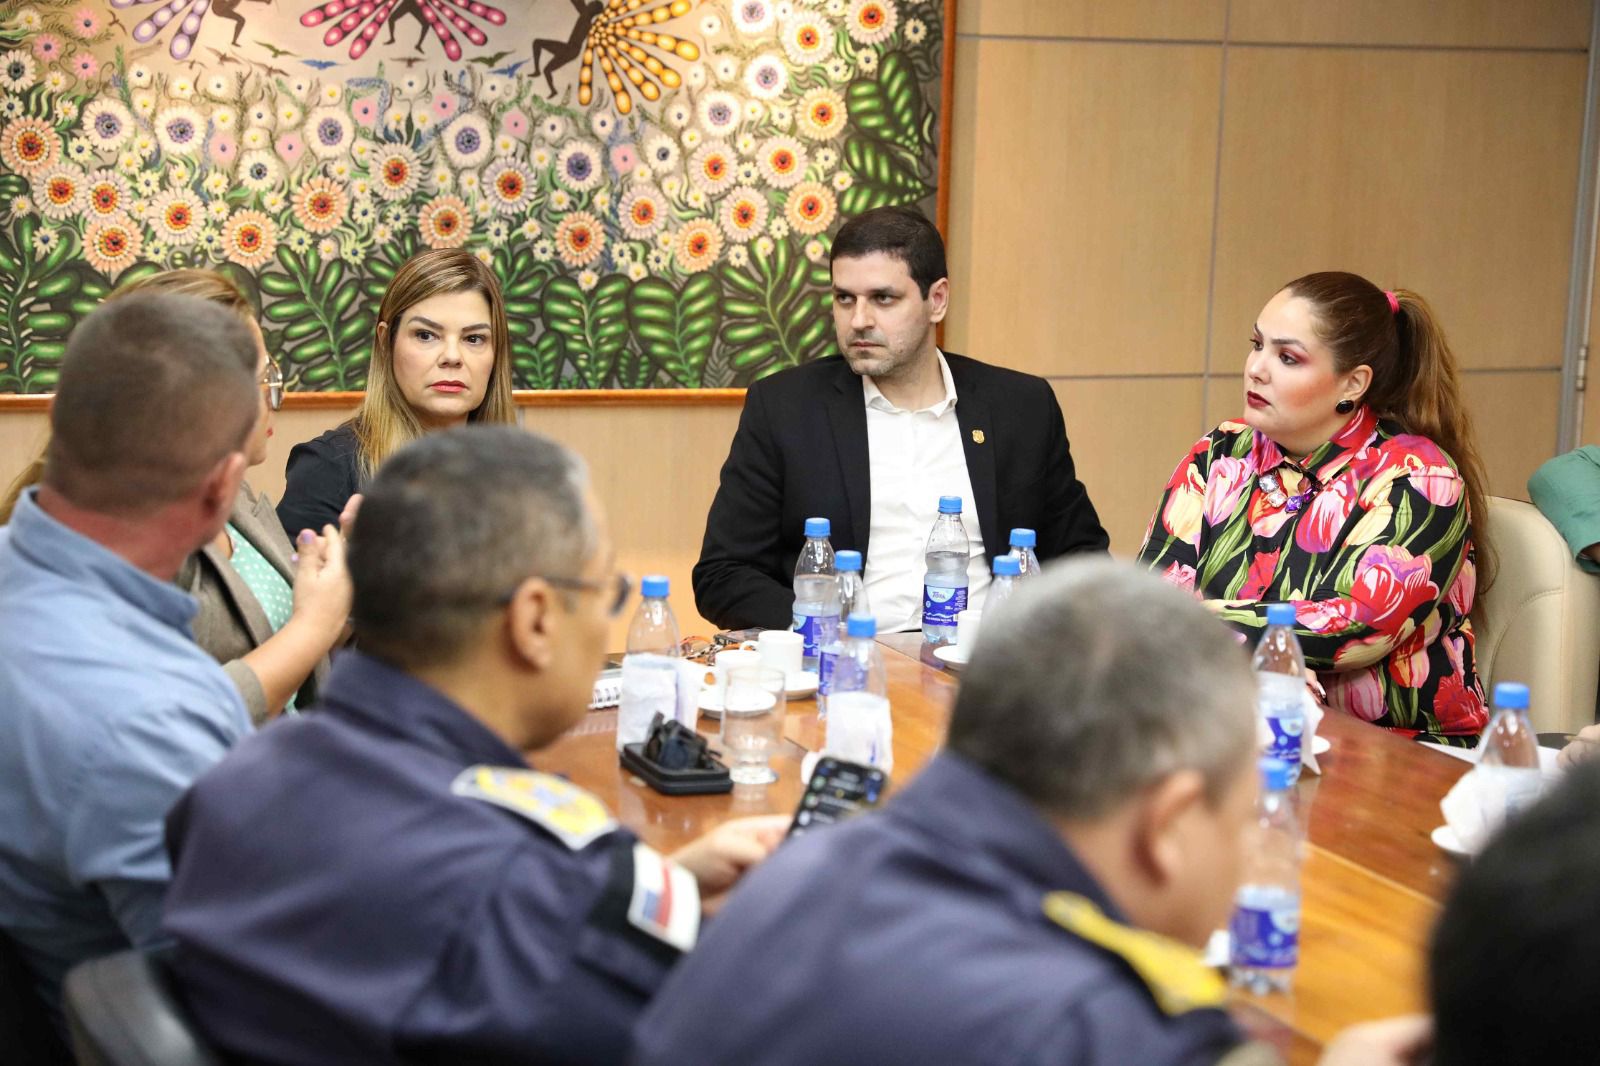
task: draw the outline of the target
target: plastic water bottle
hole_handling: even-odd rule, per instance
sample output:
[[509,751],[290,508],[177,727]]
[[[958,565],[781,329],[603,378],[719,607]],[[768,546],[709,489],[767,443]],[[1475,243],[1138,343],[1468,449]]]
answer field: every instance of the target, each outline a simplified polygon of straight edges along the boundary
[[854,612],[847,619],[847,635],[834,668],[823,752],[839,758],[892,772],[892,725],[884,660],[875,640],[877,623],[871,615]]
[[621,688],[618,711],[617,746],[619,752],[624,744],[645,741],[654,715],[659,712],[669,719],[675,717],[677,709],[677,660],[680,655],[679,628],[667,598],[670,590],[669,578],[652,574],[641,579],[642,599],[630,623],[622,667]]
[[1010,531],[1010,553],[1018,558],[1020,567],[1019,578],[1028,579],[1038,576],[1041,570],[1041,565],[1035,550],[1037,538],[1035,529],[1015,528]]
[[1294,631],[1295,609],[1290,603],[1274,603],[1267,606],[1267,626],[1257,646],[1252,662],[1257,681],[1259,714],[1272,734],[1264,754],[1283,760],[1290,766],[1290,783],[1297,781],[1300,774],[1305,713],[1304,703],[1306,682],[1304,657]]
[[871,614],[862,574],[863,561],[860,553],[852,550],[841,550],[835,555],[840,624],[834,626],[819,653],[819,683],[817,701],[819,719],[825,719],[827,714],[827,701],[832,687],[832,676],[837,658],[847,637],[846,622],[851,613]]
[[1297,962],[1301,904],[1300,883],[1301,847],[1300,828],[1290,800],[1291,770],[1299,769],[1277,758],[1260,759],[1262,783],[1252,841],[1230,924],[1230,979],[1233,985],[1259,994],[1288,991]]
[[797,560],[794,577],[793,629],[804,636],[803,669],[811,671],[819,670],[819,651],[829,632],[838,625],[837,584],[835,576],[835,556],[830,542],[831,524],[828,518],[813,517],[806,519],[804,528],[806,540]]
[[968,575],[967,568],[971,546],[961,521],[962,498],[958,496],[940,496],[939,515],[931,530],[925,553],[926,566],[923,603],[923,631],[926,642],[939,645],[949,645],[955,641],[956,615],[967,608]]
[[1536,736],[1528,717],[1529,689],[1524,683],[1502,682],[1494,685],[1493,700],[1494,713],[1479,743],[1478,773],[1490,774],[1501,786],[1505,799],[1505,810],[1492,815],[1496,821],[1515,815],[1538,799],[1543,783],[1540,768]]
[[987,593],[984,610],[984,618],[992,618],[997,611],[1001,609],[1014,593],[1016,584],[1021,578],[1020,574],[1021,560],[1013,555],[1004,555],[994,559],[992,580]]

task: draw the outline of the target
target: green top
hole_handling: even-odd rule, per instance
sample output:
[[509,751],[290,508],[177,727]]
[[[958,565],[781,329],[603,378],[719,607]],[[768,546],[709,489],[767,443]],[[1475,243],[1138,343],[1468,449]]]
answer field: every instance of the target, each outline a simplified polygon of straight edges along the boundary
[[[260,605],[274,633],[280,630],[293,612],[293,589],[288,581],[230,521],[226,527],[233,549],[230,563],[248,587]],[[285,706],[285,713],[296,713],[295,697],[292,693]]]
[[1589,445],[1546,461],[1530,478],[1528,485],[1531,500],[1559,531],[1573,552],[1578,565],[1587,572],[1600,574],[1600,564],[1583,553],[1587,547],[1600,542],[1600,447]]

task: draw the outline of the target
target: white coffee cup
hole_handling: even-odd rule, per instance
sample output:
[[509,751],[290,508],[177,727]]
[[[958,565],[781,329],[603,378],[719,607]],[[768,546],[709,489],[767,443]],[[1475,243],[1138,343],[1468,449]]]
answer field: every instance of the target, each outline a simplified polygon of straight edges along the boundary
[[705,667],[703,677],[703,689],[708,692],[717,692],[719,699],[721,691],[726,685],[728,672],[733,669],[744,667],[753,667],[763,665],[762,655],[758,651],[729,647],[719,651],[711,664]]
[[956,615],[956,632],[955,643],[963,657],[970,657],[977,640],[983,613],[981,609],[966,609]]
[[804,636],[798,632],[787,630],[766,630],[759,634],[757,642],[762,666],[782,671],[786,676],[801,671],[804,646]]

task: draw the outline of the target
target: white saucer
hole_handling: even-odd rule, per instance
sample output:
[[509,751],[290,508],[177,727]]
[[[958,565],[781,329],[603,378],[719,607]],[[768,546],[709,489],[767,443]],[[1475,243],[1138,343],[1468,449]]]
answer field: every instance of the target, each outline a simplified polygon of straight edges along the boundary
[[1431,840],[1440,848],[1451,855],[1463,858],[1470,857],[1470,852],[1461,845],[1454,831],[1447,823],[1434,829],[1430,835]]
[[813,695],[819,688],[819,674],[814,671],[796,671],[786,674],[786,696],[790,699],[798,699]]
[[935,648],[933,653],[936,658],[955,672],[960,672],[968,663],[970,656],[963,654],[959,646],[946,645]]
[[1311,755],[1321,755],[1332,749],[1331,741],[1325,737],[1318,735],[1312,738],[1311,751]]
[[724,708],[719,691],[712,687],[702,688],[697,704],[698,710],[704,715],[714,718],[720,718]]

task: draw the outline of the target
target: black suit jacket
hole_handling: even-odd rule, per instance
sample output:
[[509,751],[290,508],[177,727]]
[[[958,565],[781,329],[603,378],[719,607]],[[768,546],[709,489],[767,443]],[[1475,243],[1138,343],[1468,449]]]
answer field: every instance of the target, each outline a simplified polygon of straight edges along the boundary
[[[871,508],[866,412],[861,382],[841,356],[834,356],[774,375],[751,386],[708,518],[700,558],[692,575],[698,611],[721,628],[788,628],[792,619],[792,579],[807,516],[829,517],[834,549],[856,549],[868,557]],[[1059,403],[1046,380],[946,352],[957,395],[956,410],[985,553],[990,559],[1009,550],[1009,531],[1017,526],[1036,529],[1041,561],[1076,551],[1105,551],[1110,543],[1083,485],[1076,478]]]

